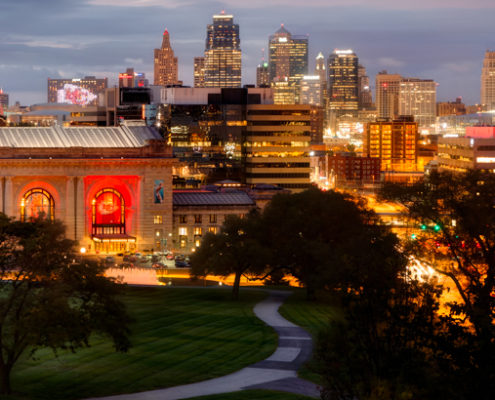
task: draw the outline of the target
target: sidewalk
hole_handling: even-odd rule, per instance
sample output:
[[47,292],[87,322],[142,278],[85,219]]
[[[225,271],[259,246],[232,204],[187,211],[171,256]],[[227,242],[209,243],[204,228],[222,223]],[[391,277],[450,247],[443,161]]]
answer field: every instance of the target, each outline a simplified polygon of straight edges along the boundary
[[232,392],[249,389],[264,389],[290,392],[318,398],[319,390],[315,384],[301,379],[297,377],[297,370],[311,356],[312,342],[310,335],[303,329],[285,319],[278,312],[278,308],[292,292],[270,290],[268,298],[256,305],[254,309],[255,315],[267,324],[275,329],[279,337],[277,349],[271,356],[264,360],[225,376],[191,384],[144,392],[89,399],[91,400],[177,400],[206,395]]

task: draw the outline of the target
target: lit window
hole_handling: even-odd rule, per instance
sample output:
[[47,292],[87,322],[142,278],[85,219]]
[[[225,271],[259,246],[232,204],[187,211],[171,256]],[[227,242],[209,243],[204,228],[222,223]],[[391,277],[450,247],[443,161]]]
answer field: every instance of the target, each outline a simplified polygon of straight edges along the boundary
[[179,236],[187,236],[187,228],[185,227],[179,227]]
[[194,230],[194,235],[202,235],[202,228],[200,227],[195,227]]
[[154,218],[154,224],[162,224],[163,222],[163,216],[161,215],[155,215]]
[[217,233],[217,227],[213,226],[212,227],[208,227],[208,232],[215,234]]

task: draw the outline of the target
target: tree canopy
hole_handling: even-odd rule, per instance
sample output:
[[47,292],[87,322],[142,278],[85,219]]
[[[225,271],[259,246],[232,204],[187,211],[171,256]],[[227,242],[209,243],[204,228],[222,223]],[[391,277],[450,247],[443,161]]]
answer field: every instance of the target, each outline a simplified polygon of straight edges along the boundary
[[485,399],[491,398],[495,392],[495,175],[487,171],[472,170],[465,173],[434,172],[424,180],[411,185],[399,185],[389,184],[384,187],[381,194],[383,198],[399,201],[405,206],[419,233],[408,245],[418,258],[428,263],[439,273],[451,279],[458,293],[458,300],[449,303],[448,325],[452,372],[460,377],[457,381],[460,390],[474,398]]
[[125,351],[130,347],[128,326],[129,318],[122,302],[116,297],[120,292],[121,285],[103,275],[104,269],[97,263],[81,260],[79,256],[74,256],[74,242],[65,238],[65,229],[60,222],[52,222],[42,218],[27,222],[14,221],[0,213],[0,393],[10,393],[10,373],[20,356],[28,350],[32,354],[41,347],[76,349],[89,344],[89,338],[92,333],[110,336],[117,351]]

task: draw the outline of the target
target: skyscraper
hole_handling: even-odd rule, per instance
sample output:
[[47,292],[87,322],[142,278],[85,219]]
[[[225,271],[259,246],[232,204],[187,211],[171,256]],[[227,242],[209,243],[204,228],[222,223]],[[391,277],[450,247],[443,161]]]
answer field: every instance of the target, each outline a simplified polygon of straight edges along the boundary
[[194,57],[194,87],[197,88],[201,88],[205,86],[204,82],[205,68],[205,58],[203,57]]
[[178,79],[178,59],[174,56],[174,52],[171,47],[169,33],[166,28],[163,34],[162,45],[160,49],[154,49],[154,84],[163,86],[181,84]]
[[265,87],[270,85],[269,72],[268,63],[264,61],[263,61],[257,66],[256,73],[256,86],[259,87]]
[[432,80],[428,80],[413,78],[403,78],[400,83],[399,94],[399,115],[411,115],[420,127],[427,128],[434,124],[436,119],[436,83]]
[[353,112],[358,110],[358,58],[354,52],[350,49],[344,50],[340,50],[336,49],[330,56],[328,60],[328,94],[330,111],[338,114]]
[[379,118],[393,118],[399,115],[399,91],[402,78],[399,74],[388,74],[387,71],[381,71],[376,76],[375,90],[377,114]]
[[320,88],[321,92],[320,96],[321,100],[321,106],[324,107],[326,106],[327,96],[327,75],[325,61],[323,53],[319,52],[316,58],[315,70],[314,75],[318,75],[320,79]]
[[270,82],[281,81],[287,79],[289,86],[297,86],[304,75],[308,74],[308,37],[292,35],[282,24],[280,29],[270,36],[269,41],[269,66]]
[[367,76],[365,67],[359,64],[358,69],[358,99],[359,109],[368,109],[372,107],[372,94],[369,81],[369,77]]
[[485,106],[489,110],[495,110],[495,51],[490,51],[486,50],[485,56],[482,69],[481,80],[481,104]]
[[223,12],[219,15],[213,15],[213,24],[207,25],[207,32],[205,52],[204,86],[207,87],[236,88],[241,87],[241,54],[239,32],[239,25],[234,23],[232,15],[227,15]]

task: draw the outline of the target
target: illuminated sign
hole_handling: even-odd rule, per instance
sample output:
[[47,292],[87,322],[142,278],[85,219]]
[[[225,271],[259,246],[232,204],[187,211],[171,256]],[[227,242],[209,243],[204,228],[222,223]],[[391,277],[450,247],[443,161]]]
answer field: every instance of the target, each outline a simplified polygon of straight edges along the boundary
[[337,50],[336,48],[335,53],[335,54],[342,55],[348,55],[353,54],[353,51],[351,49],[343,50]]
[[285,42],[289,41],[288,40],[287,37],[282,37],[278,38],[278,40],[280,43]]
[[495,157],[477,157],[476,160],[477,163],[495,163]]
[[88,90],[76,85],[70,84],[64,84],[63,89],[57,90],[57,103],[65,103],[79,105],[87,105],[96,100],[97,96]]

